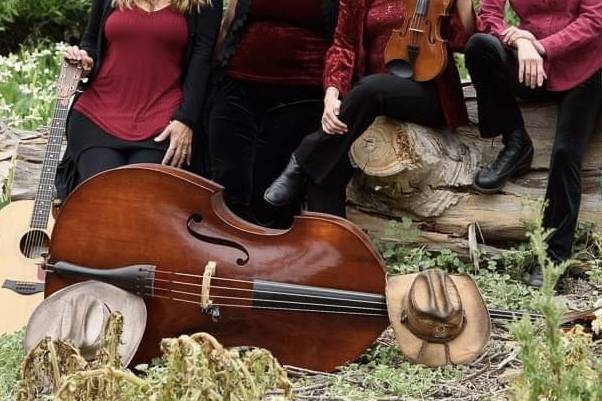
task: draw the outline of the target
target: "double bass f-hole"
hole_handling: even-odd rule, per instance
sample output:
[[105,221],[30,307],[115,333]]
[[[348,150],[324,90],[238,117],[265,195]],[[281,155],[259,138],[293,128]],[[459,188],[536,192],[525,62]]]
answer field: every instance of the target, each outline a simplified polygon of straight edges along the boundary
[[245,256],[236,259],[236,264],[240,266],[244,266],[248,263],[250,259],[250,255],[248,251],[244,246],[233,241],[228,239],[210,236],[201,233],[196,231],[193,227],[193,225],[201,223],[203,219],[200,214],[194,214],[189,217],[187,223],[187,227],[188,231],[192,236],[201,241],[211,244],[223,246],[232,248],[242,252]]

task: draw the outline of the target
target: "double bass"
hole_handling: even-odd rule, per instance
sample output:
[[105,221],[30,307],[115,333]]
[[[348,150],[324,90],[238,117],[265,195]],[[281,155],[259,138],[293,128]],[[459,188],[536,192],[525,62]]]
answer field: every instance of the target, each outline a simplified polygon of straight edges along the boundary
[[402,26],[398,29],[393,30],[385,49],[385,63],[393,74],[403,78],[410,78],[419,82],[429,81],[437,77],[446,68],[448,61],[448,53],[446,41],[441,34],[443,21],[450,15],[451,8],[455,4],[454,0],[405,0],[405,14]]
[[147,362],[159,355],[161,338],[202,331],[210,333],[226,346],[258,346],[268,349],[283,363],[327,372],[360,356],[376,339],[388,325],[386,302],[384,297],[385,277],[383,261],[364,233],[346,220],[323,214],[309,213],[299,216],[289,230],[268,229],[251,224],[235,216],[225,205],[220,185],[178,169],[157,165],[135,165],[104,172],[81,184],[64,202],[51,238],[45,292],[47,296],[83,278],[101,280],[119,285],[144,297],[148,311],[147,328],[133,363]]

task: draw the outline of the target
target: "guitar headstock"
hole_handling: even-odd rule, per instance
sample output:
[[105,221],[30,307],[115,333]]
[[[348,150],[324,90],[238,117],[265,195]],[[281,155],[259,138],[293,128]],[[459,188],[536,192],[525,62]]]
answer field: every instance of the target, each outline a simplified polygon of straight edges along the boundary
[[69,100],[73,94],[77,91],[78,86],[83,74],[83,70],[81,64],[77,63],[77,64],[64,60],[61,66],[60,75],[58,81],[57,93],[58,101],[64,106],[68,105]]

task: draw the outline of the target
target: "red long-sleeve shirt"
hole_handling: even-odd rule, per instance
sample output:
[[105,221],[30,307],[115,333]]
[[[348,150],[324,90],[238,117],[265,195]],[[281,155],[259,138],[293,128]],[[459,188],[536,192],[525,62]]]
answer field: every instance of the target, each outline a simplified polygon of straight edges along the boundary
[[[602,69],[602,0],[510,0],[511,6],[520,18],[520,28],[529,31],[541,42],[546,52],[545,69],[548,76],[547,89],[553,91],[560,91],[572,89],[589,78],[596,72]],[[478,31],[493,34],[499,38],[507,26],[504,20],[504,11],[506,0],[481,0],[481,6],[478,17]]]
[[108,17],[104,30],[107,41],[105,58],[99,72],[91,84],[77,100],[73,108],[82,113],[109,134],[125,140],[135,141],[146,140],[164,129],[181,103],[183,90],[181,80],[183,72],[182,62],[184,55],[188,33],[185,16],[170,6],[150,13],[135,7],[131,9],[116,10]]
[[[384,60],[384,51],[392,30],[402,26],[404,15],[403,1],[395,0],[340,0],[339,16],[333,44],[327,53],[324,76],[324,87],[335,87],[344,95],[350,90],[353,83],[364,76],[371,74],[388,72]],[[435,80],[448,127],[453,130],[458,126],[466,123],[468,119],[459,76],[454,60],[450,57],[447,69]],[[466,32],[455,10],[443,34],[448,37],[451,49],[462,50],[471,32]]]

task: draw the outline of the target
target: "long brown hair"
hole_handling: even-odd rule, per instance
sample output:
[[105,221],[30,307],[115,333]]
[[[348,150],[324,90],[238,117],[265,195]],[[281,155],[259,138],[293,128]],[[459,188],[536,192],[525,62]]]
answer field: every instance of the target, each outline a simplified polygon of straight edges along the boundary
[[[171,0],[171,4],[178,10],[183,13],[189,12],[195,9],[199,10],[200,8],[204,7],[211,6],[211,0]],[[113,7],[124,8],[133,8],[138,3],[144,3],[154,8],[155,0],[113,0]]]

